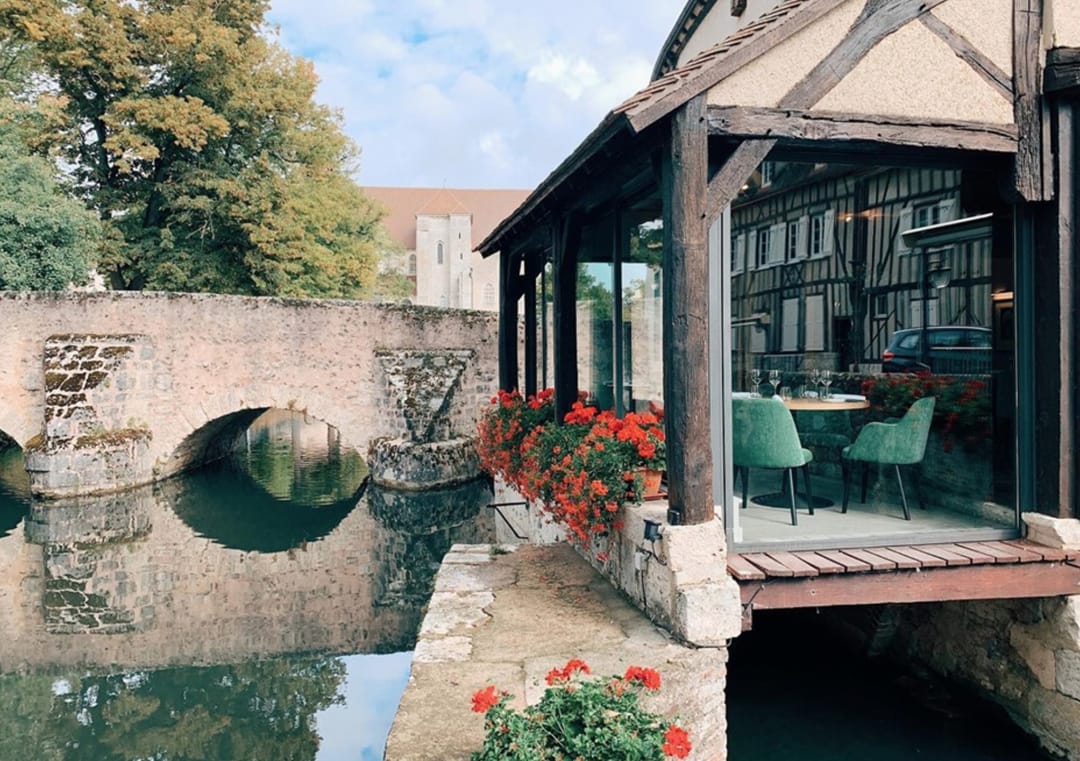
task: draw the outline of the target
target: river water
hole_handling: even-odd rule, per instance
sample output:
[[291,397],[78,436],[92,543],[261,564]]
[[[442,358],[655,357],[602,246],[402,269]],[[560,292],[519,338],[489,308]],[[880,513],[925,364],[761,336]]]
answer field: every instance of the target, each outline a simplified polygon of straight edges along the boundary
[[114,761],[139,759],[227,761],[365,761],[379,759],[409,672],[412,647],[438,565],[451,544],[492,541],[490,494],[484,482],[418,496],[369,487],[364,461],[336,438],[335,429],[282,412],[268,414],[236,442],[234,457],[196,473],[114,497],[45,504],[31,502],[19,450],[0,451],[0,761]]
[[[115,497],[43,505],[31,502],[19,450],[0,451],[0,761],[135,761],[377,761],[408,677],[412,647],[440,560],[453,542],[491,542],[494,532],[486,483],[415,496],[369,488],[365,464],[326,426],[283,411],[262,418],[235,443],[234,457],[199,472]],[[887,666],[865,663],[807,614],[757,615],[754,628],[733,644],[728,685],[729,757],[732,761],[1034,761],[1046,758],[1003,717],[954,694],[927,700],[928,685]]]

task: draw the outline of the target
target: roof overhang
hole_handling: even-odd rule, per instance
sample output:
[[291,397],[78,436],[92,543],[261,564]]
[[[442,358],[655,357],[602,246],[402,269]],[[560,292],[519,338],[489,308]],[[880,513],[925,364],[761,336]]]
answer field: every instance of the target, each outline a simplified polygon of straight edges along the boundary
[[[528,219],[541,215],[560,187],[617,136],[638,134],[663,121],[693,98],[704,97],[708,104],[707,128],[712,136],[741,140],[781,140],[805,146],[853,143],[1016,156],[1018,193],[1030,200],[1045,200],[1053,190],[1041,158],[1042,125],[1038,101],[1041,96],[1042,20],[1037,0],[989,0],[977,19],[964,0],[786,0],[755,21],[665,76],[660,77],[612,111],[586,139],[479,248],[486,255],[500,249],[502,240]],[[680,18],[685,23],[699,3],[689,3]]]

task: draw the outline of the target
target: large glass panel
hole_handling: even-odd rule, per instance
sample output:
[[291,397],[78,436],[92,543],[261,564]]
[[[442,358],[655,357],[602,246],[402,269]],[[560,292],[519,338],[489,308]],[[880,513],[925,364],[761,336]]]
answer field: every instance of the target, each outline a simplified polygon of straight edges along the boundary
[[646,411],[651,403],[662,408],[663,392],[663,287],[662,271],[663,249],[663,227],[661,219],[651,219],[629,225],[629,245],[625,247],[621,268],[622,315],[621,330],[623,372],[622,409],[632,411]]
[[[964,170],[772,162],[767,186],[757,172],[731,206],[731,375],[735,447],[774,446],[744,434],[756,404],[783,402],[792,413],[801,446],[808,450],[815,516],[809,516],[804,487],[797,494],[798,526],[791,526],[790,499],[780,488],[783,465],[750,468],[746,508],[734,515],[743,544],[798,543],[853,547],[870,537],[914,541],[921,535],[936,540],[954,532],[1009,530],[1015,525],[1015,410],[1013,330],[1013,262],[1010,207],[996,195],[996,177]],[[746,452],[733,455],[733,464],[741,477]],[[846,471],[850,487],[847,514],[842,513]],[[742,505],[743,478],[735,486],[736,504]]]
[[614,286],[615,282],[613,226],[609,223],[585,227],[578,257],[576,292],[576,304],[578,389],[588,393],[590,402],[602,409],[615,408],[614,378],[615,364],[615,349],[613,339],[613,321],[615,313]]

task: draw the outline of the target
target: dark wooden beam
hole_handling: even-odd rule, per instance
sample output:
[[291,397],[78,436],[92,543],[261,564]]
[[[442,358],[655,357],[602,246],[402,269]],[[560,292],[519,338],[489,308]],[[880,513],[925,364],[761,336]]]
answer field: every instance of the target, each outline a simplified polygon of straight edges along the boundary
[[1049,597],[1080,593],[1080,568],[1071,562],[987,565],[971,565],[874,573],[825,575],[807,578],[771,579],[761,582],[744,582],[740,584],[743,604],[756,611],[765,610],[876,604]]
[[520,251],[505,251],[500,256],[499,267],[500,271],[499,304],[499,388],[505,390],[512,390],[518,388],[518,347],[517,326],[518,310],[517,305],[520,289],[518,272],[520,259]]
[[578,391],[577,358],[576,282],[577,276],[577,260],[582,232],[582,221],[579,214],[571,213],[562,217],[560,224],[551,228],[554,238],[553,276],[554,346],[554,383],[556,415],[560,422],[577,398]]
[[778,104],[783,108],[810,108],[826,95],[855,68],[862,59],[882,40],[905,25],[931,10],[946,0],[868,0],[863,10],[844,39],[813,68]]
[[703,93],[730,75],[766,53],[806,27],[829,13],[848,0],[819,0],[799,6],[787,16],[756,32],[751,38],[717,60],[691,71],[683,71],[678,83],[672,83],[668,91],[640,109],[627,111],[626,116],[632,128],[638,132],[668,115],[694,97]]
[[1056,92],[1080,87],[1080,48],[1055,48],[1048,51],[1044,85],[1044,92]]
[[872,143],[1014,154],[1017,147],[1017,131],[1014,126],[958,121],[928,121],[924,119],[770,108],[709,106],[708,127],[711,135],[750,138],[781,138],[797,141],[860,141],[868,145]]
[[716,220],[723,210],[736,196],[743,185],[765,158],[776,144],[776,140],[749,140],[740,143],[732,154],[708,183],[705,219],[706,228]]
[[1042,77],[1043,0],[1014,0],[1013,48],[1015,121],[1019,132],[1019,143],[1014,166],[1014,187],[1020,198],[1031,202],[1052,200],[1053,196],[1053,180],[1048,137],[1049,121],[1041,95]]
[[703,93],[680,109],[671,119],[669,142],[662,161],[662,196],[664,200],[664,292],[663,297],[665,358],[663,369],[665,424],[668,435],[667,458],[670,516],[688,524],[700,524],[714,519],[708,357],[709,264],[707,234],[708,136],[705,127],[706,97]]
[[537,279],[543,267],[543,256],[533,256],[526,259],[526,274],[523,282],[524,310],[524,394],[529,395],[537,393],[538,348],[537,335],[538,330],[537,311]]
[[1011,77],[995,64],[992,60],[973,45],[961,34],[931,12],[918,17],[925,27],[949,45],[955,54],[964,61],[981,77],[1009,101],[1013,101],[1013,90]]

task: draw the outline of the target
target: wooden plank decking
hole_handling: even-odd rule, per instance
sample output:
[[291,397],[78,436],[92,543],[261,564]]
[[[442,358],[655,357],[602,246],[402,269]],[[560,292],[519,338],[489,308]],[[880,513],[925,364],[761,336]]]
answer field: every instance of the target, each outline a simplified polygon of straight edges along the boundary
[[1080,593],[1080,552],[1047,547],[1023,539],[1014,540],[809,551],[760,552],[729,555],[728,572],[740,584],[745,628],[749,628],[753,610],[849,605],[1054,596]]

